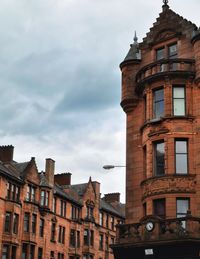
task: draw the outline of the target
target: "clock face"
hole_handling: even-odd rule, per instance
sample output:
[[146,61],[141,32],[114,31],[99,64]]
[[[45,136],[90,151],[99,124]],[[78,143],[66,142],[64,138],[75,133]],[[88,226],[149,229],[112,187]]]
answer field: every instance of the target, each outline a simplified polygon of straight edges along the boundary
[[149,232],[153,230],[154,228],[154,223],[152,222],[147,222],[146,225],[147,232],[148,230]]

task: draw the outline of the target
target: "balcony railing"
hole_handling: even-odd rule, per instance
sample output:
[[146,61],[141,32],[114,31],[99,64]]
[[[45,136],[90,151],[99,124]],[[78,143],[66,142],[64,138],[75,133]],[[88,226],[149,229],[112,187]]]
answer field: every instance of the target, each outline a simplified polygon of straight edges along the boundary
[[178,73],[184,75],[182,76],[190,75],[194,75],[195,73],[195,63],[194,59],[182,59],[178,58],[176,59],[163,59],[152,63],[140,69],[136,75],[136,83],[140,86],[148,80],[152,80],[165,74],[170,74],[174,75]]
[[[126,224],[117,226],[117,244],[129,244],[127,243],[136,244],[146,242],[155,242],[174,241],[186,239],[200,239],[200,218],[189,216],[182,218],[176,218],[163,220],[163,219],[156,217],[151,217],[139,223],[133,224]],[[147,223],[152,221],[153,225],[152,231],[147,229]]]

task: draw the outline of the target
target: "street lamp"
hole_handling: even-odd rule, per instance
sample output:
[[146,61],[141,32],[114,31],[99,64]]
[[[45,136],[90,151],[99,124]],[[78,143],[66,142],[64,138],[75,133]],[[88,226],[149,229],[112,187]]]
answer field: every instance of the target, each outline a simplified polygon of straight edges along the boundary
[[108,170],[112,169],[116,167],[127,167],[124,165],[105,165],[104,164],[103,169]]

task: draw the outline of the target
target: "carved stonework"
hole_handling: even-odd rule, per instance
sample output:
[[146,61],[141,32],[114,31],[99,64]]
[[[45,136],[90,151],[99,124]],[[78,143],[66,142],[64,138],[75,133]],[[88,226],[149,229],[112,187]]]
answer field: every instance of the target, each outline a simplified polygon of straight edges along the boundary
[[169,30],[165,30],[167,31],[163,31],[159,33],[158,33],[155,39],[155,41],[158,41],[156,42],[160,41],[164,41],[170,38],[175,37],[176,37],[177,33],[176,35],[176,32]]
[[195,180],[195,176],[164,176],[166,177],[158,178],[152,178],[142,182],[143,196],[143,200],[147,197],[160,194],[175,193],[194,193],[195,191],[195,187],[196,183]]

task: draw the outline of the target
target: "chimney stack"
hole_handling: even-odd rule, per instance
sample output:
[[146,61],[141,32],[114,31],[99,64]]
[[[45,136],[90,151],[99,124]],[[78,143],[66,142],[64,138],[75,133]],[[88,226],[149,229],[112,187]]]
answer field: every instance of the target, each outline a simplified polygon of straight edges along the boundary
[[0,146],[0,161],[5,162],[9,162],[13,161],[14,147],[15,146],[9,145],[7,146]]
[[107,193],[109,194],[105,194],[103,198],[106,202],[111,203],[120,202],[120,193]]
[[54,182],[61,186],[70,185],[71,183],[71,173],[65,173],[61,174],[58,174],[54,175]]
[[52,186],[54,185],[54,177],[55,165],[55,161],[53,159],[49,158],[46,159],[45,175],[47,179],[49,185]]

